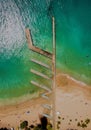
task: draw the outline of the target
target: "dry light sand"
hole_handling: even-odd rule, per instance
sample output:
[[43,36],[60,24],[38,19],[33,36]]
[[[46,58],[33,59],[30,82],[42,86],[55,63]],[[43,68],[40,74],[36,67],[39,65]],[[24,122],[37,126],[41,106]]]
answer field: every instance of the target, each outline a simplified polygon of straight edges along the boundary
[[[73,128],[78,130],[82,130],[82,128],[78,127],[77,126],[77,122],[81,121],[82,119],[83,121],[87,118],[89,118],[91,120],[91,86],[88,86],[82,83],[77,81],[65,74],[58,73],[57,76],[56,81],[57,85],[56,90],[56,113],[60,115],[62,119],[61,122],[61,126],[60,130],[66,130],[69,128]],[[0,127],[14,127],[16,130],[20,123],[20,122],[24,120],[28,120],[29,124],[29,125],[34,124],[35,124],[40,121],[39,120],[38,115],[43,112],[43,109],[41,105],[42,104],[46,102],[47,101],[41,98],[36,98],[34,99],[33,99],[14,105],[0,106]],[[84,130],[91,130],[91,121],[86,129]]]

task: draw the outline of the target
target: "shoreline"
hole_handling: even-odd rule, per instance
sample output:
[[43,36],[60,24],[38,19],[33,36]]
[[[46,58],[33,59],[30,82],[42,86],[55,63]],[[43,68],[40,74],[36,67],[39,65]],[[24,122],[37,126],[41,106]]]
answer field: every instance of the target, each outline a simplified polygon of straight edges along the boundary
[[[4,99],[0,99],[0,107],[4,106],[15,105],[20,104],[27,101],[28,100],[30,100],[34,98],[38,98],[39,96],[39,91],[36,92],[32,93],[34,94],[28,94],[15,98],[9,99],[11,98]],[[10,102],[10,100],[11,100],[11,101]]]
[[[80,83],[80,82],[73,79],[69,76],[67,74],[59,73],[58,72],[56,79],[57,84],[56,91],[56,111],[60,112],[62,117],[67,118],[67,120],[63,121],[62,129],[66,130],[65,129],[65,128],[70,127],[67,123],[68,118],[72,118],[72,119],[76,118],[80,118],[78,120],[84,119],[88,117],[89,119],[91,116],[91,90],[90,86],[85,85]],[[39,120],[38,115],[43,112],[43,108],[42,108],[41,104],[46,103],[46,100],[41,98],[42,97],[36,97],[36,98],[26,100],[28,101],[23,101],[23,102],[11,105],[4,106],[0,106],[0,127],[15,127],[15,130],[18,125],[19,127],[20,122],[24,120],[28,120],[29,124],[35,124],[40,121]],[[91,128],[91,122],[88,128],[90,128],[85,130],[90,130]],[[74,125],[76,128],[75,122],[71,125]]]
[[[0,99],[0,107],[4,105],[4,106],[11,105],[15,105],[23,103],[21,102],[26,102],[28,100],[32,100],[34,98],[39,98],[39,96],[42,91],[39,92],[40,91],[35,92],[31,94],[26,94],[22,96],[13,98],[11,100],[10,98],[2,99],[4,98]],[[79,80],[77,80],[71,76],[68,75],[68,74],[61,72],[63,73],[58,73],[56,77],[56,82],[58,83],[57,86],[58,88],[59,86],[63,88],[62,85],[64,86],[64,84],[62,84],[64,82],[62,80],[69,80],[75,83],[75,85],[79,85],[81,88],[79,89],[83,88],[84,90],[89,89],[87,90],[91,91],[91,86],[86,84],[86,83],[83,82]],[[59,77],[61,77],[60,80],[60,85],[58,80],[58,78],[59,80]],[[59,70],[58,72],[60,72]],[[67,85],[67,81],[66,82]],[[71,89],[70,87],[69,89]],[[62,83],[61,82],[62,81]]]

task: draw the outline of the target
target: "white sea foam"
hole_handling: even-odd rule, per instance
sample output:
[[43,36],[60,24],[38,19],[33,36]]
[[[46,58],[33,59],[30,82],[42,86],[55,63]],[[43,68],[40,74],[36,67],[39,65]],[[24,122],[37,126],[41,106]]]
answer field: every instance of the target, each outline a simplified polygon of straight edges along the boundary
[[8,56],[12,54],[17,48],[21,48],[21,47],[23,43],[24,37],[24,28],[20,14],[19,10],[15,3],[13,2],[15,1],[9,0],[9,2],[1,1],[0,4],[0,11],[1,9],[0,14],[1,19],[0,22],[0,52],[3,53],[3,52],[7,54],[8,52]]

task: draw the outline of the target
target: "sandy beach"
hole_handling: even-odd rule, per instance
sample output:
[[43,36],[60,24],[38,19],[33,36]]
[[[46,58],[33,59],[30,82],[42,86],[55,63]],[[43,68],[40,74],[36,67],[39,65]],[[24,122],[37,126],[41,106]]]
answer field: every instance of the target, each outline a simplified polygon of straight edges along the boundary
[[[66,74],[61,73],[57,73],[56,81],[57,85],[56,90],[56,115],[61,117],[61,126],[60,130],[66,130],[69,128],[73,128],[78,130],[82,130],[82,128],[78,127],[77,124],[79,121],[83,121],[88,118],[91,120],[91,86],[87,86],[87,85],[81,82],[77,81]],[[34,99],[28,100],[24,102],[14,105],[0,106],[0,127],[14,127],[16,130],[20,123],[21,122],[28,119],[29,125],[34,124],[35,124],[40,121],[39,120],[38,115],[42,113],[43,111],[43,109],[41,105],[46,102],[46,100],[40,97]],[[91,130],[91,121],[85,129],[86,130]]]

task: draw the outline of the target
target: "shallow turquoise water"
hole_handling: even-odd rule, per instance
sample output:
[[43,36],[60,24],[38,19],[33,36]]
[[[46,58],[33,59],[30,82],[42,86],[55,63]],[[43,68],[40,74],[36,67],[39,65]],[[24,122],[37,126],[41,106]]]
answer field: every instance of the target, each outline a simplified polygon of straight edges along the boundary
[[34,65],[30,62],[30,58],[32,54],[28,49],[28,48],[25,36],[25,28],[28,27],[32,30],[31,31],[33,39],[35,45],[40,47],[49,51],[51,51],[52,46],[51,17],[54,16],[56,20],[56,28],[57,62],[57,68],[58,68],[62,71],[69,74],[79,80],[79,79],[84,82],[91,85],[91,28],[91,11],[90,6],[91,8],[91,4],[90,0],[84,1],[86,0],[30,0],[0,0],[0,18],[1,16],[0,23],[0,66],[0,98],[15,97],[27,94],[30,94],[36,91],[36,87],[35,87],[30,84],[30,79],[33,78],[37,79],[29,72],[30,68]]

